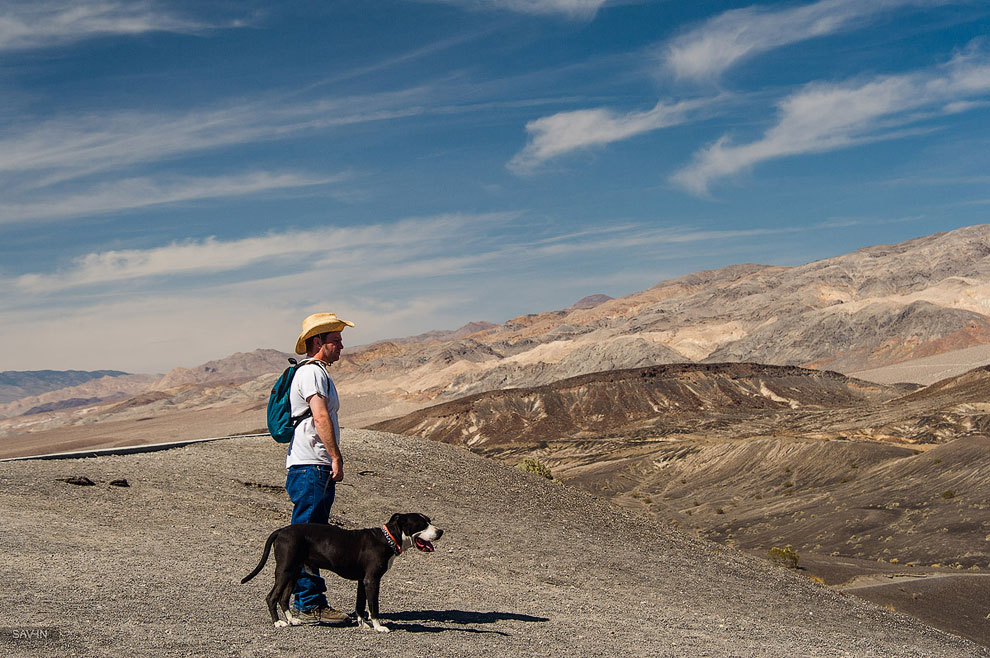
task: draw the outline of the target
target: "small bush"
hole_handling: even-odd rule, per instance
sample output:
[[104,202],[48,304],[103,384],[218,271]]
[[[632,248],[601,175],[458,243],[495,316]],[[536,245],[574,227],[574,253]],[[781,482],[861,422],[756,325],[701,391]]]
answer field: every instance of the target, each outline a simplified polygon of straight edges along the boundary
[[958,494],[953,490],[947,490],[941,494],[941,497],[945,499],[950,499],[954,498]]
[[725,512],[723,508],[720,507],[715,510],[716,515],[717,514],[724,514]]
[[798,568],[799,560],[799,556],[797,552],[790,544],[782,548],[775,546],[768,551],[771,560],[789,568]]
[[787,481],[783,483],[783,487],[788,488],[793,487],[794,485],[794,483],[790,481]]
[[545,478],[549,480],[553,480],[551,469],[537,459],[533,458],[526,458],[516,467],[525,471]]

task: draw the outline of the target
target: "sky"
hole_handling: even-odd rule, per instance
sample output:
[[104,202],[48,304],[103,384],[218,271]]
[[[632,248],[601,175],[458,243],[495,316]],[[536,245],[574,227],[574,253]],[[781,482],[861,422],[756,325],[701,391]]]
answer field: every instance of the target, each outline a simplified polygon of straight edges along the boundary
[[990,5],[982,0],[830,0],[760,3],[698,0],[439,0],[311,1],[0,0],[0,370],[107,369],[154,373],[260,348],[291,351],[305,315],[329,310],[357,325],[344,333],[345,346],[562,308],[590,294],[626,295],[687,273],[747,262],[793,266],[863,248],[990,221]]

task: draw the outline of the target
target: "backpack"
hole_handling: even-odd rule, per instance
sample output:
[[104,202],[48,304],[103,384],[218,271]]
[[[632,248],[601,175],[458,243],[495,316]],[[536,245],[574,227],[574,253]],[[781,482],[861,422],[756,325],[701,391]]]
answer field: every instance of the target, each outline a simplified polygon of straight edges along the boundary
[[288,358],[290,365],[278,378],[271,391],[267,407],[267,426],[270,434],[277,443],[290,443],[294,436],[295,427],[303,420],[312,415],[311,409],[307,408],[305,412],[297,416],[291,416],[291,410],[290,393],[292,380],[298,368],[310,363],[316,363],[323,367],[317,359],[309,359],[298,363],[294,358]]

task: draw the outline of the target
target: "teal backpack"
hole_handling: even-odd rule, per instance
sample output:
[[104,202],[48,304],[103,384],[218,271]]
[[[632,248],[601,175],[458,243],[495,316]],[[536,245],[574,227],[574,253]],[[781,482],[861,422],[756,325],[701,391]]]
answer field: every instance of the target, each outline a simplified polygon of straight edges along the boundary
[[291,405],[289,397],[293,378],[297,370],[304,365],[315,362],[319,363],[318,359],[308,359],[298,363],[294,358],[288,358],[290,365],[277,379],[271,391],[267,408],[267,424],[269,432],[274,440],[279,443],[290,443],[294,436],[295,427],[303,420],[312,415],[311,409],[307,408],[305,412],[295,417],[291,416]]

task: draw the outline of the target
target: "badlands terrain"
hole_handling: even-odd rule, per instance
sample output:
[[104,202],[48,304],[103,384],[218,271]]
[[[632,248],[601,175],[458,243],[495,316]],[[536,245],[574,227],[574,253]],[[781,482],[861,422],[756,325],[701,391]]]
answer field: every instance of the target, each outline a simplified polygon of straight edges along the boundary
[[[609,502],[625,522],[653,524],[680,541],[712,540],[734,560],[765,562],[770,548],[791,546],[800,557],[798,570],[767,572],[786,579],[817,577],[833,588],[918,617],[938,627],[990,646],[989,462],[990,394],[990,226],[975,226],[894,245],[881,245],[795,268],[744,264],[684,276],[617,299],[594,294],[564,309],[521,316],[500,324],[483,322],[345,349],[334,376],[343,399],[342,424],[429,438],[469,460],[469,450],[509,467],[533,457],[548,465],[558,480]],[[14,457],[264,432],[264,409],[270,386],[290,355],[277,349],[262,349],[159,375],[97,373],[0,373],[0,457]],[[2,465],[0,473],[25,472],[23,481],[112,458],[161,469],[172,477],[170,458],[186,448],[150,455]],[[196,447],[212,455],[226,445],[246,449],[262,439],[243,438]],[[915,655],[874,648],[872,653],[834,646],[836,655]],[[252,476],[250,481],[277,488],[279,481]],[[579,493],[549,484],[566,497]],[[630,546],[630,560],[646,559]]]
[[481,393],[371,426],[375,429],[415,435],[465,447],[510,465],[535,457],[564,482],[609,497],[622,507],[688,528],[710,539],[766,556],[772,548],[794,547],[806,573],[832,585],[863,584],[863,595],[990,645],[990,575],[984,573],[990,561],[990,368],[984,367],[925,388],[873,384],[829,372],[739,363],[669,365],[586,375],[539,387]]

